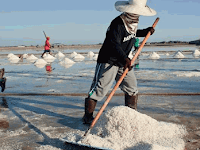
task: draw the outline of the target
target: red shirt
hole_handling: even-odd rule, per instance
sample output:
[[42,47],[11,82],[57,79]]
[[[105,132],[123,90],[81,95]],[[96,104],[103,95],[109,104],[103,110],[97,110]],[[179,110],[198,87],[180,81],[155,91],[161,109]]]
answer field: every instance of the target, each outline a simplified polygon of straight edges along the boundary
[[45,50],[50,50],[50,45],[49,40],[46,40],[45,45]]

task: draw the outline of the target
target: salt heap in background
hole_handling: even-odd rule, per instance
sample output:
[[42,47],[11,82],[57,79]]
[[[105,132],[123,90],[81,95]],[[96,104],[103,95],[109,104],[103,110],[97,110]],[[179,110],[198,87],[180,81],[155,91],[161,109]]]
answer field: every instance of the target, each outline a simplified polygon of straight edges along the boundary
[[74,56],[73,59],[75,61],[82,61],[86,58],[83,56],[84,55],[78,54]]
[[22,54],[23,58],[28,58],[28,54],[23,54],[23,56]]
[[199,57],[200,56],[200,52],[197,48],[193,53],[193,57]]
[[47,63],[46,61],[42,59],[38,59],[34,64],[35,66],[39,68],[43,68]]
[[[114,107],[106,112],[102,114],[99,120],[91,131],[92,132],[81,141],[77,143],[89,145],[96,147],[101,147],[108,148],[116,150],[173,150],[183,150],[185,146],[184,140],[182,138],[187,134],[186,130],[184,126],[164,122],[160,122],[144,114],[142,114],[128,107],[124,106],[117,106],[119,107]],[[78,137],[75,138],[73,134],[69,135],[68,141],[72,140],[76,141],[81,135],[74,135]]]
[[76,56],[77,54],[78,53],[74,52],[70,54],[71,59],[72,58]]
[[66,56],[61,52],[60,51],[54,56],[57,57],[59,59],[63,58],[64,57]]
[[35,62],[35,60],[39,59],[32,54],[31,55],[27,57],[27,60],[31,62]]
[[60,64],[60,65],[66,68],[68,68],[72,66],[75,62],[72,60],[68,58],[66,58],[58,64]]
[[18,63],[20,59],[19,57],[11,53],[9,55],[8,53],[8,57],[7,55],[9,61],[12,63]]
[[185,56],[179,51],[175,53],[173,57],[176,58],[184,58]]
[[49,62],[53,62],[56,58],[49,54],[47,54],[47,55],[43,57],[45,61],[51,63]]
[[94,54],[93,58],[92,59],[96,61],[98,57],[98,54]]
[[151,53],[148,57],[148,58],[153,59],[159,59],[161,57],[155,52]]
[[91,51],[89,53],[88,51],[87,58],[88,56],[91,60],[95,54]]

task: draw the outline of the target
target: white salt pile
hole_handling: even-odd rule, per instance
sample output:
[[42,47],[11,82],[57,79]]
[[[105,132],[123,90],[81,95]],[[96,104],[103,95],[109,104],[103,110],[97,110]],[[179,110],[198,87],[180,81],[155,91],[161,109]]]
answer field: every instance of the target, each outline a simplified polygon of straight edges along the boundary
[[60,59],[61,58],[65,57],[65,55],[61,52],[60,51],[54,56]]
[[197,48],[193,53],[194,58],[195,57],[199,57],[200,56],[200,52]]
[[169,53],[166,53],[166,56],[169,56]]
[[78,61],[82,61],[86,58],[82,55],[80,54],[78,54],[74,56],[73,59],[73,60]]
[[179,77],[200,77],[200,72],[192,72],[182,71],[179,71],[171,73]]
[[[90,134],[78,142],[77,143],[90,145],[96,147],[100,147],[109,148],[115,150],[124,150],[126,149],[133,150],[183,150],[185,146],[184,140],[182,139],[187,133],[185,127],[180,125],[169,123],[164,122],[160,122],[144,114],[142,114],[128,107],[122,106],[117,106],[119,107],[114,107],[110,110],[102,114],[99,120],[91,131],[91,134]],[[79,131],[76,133],[69,133],[66,138],[69,141],[77,142],[77,140],[82,136]]]
[[47,54],[47,55],[43,57],[46,62],[53,62],[56,58],[49,54]]
[[39,59],[37,57],[32,54],[26,58],[28,59],[26,60],[34,60]]
[[11,53],[11,54],[8,55],[8,60],[12,63],[18,63],[20,59],[19,57]]
[[76,63],[72,60],[68,58],[66,58],[58,64],[60,64],[60,65],[66,68],[71,68],[69,67],[73,66],[74,63]]
[[96,60],[97,60],[98,56],[98,54],[94,54],[93,58],[91,59]]
[[14,55],[13,53],[9,53],[7,57],[9,58]]
[[70,54],[71,59],[72,58],[76,56],[77,54],[78,53],[74,52]]
[[151,53],[148,57],[148,58],[153,59],[159,59],[161,57],[155,52]]
[[94,54],[91,50],[89,53],[88,51],[87,57],[92,58],[93,58]]
[[176,58],[184,58],[185,56],[179,51],[175,53],[173,57]]
[[33,64],[37,65],[41,64],[45,64],[46,66],[47,62],[46,61],[42,59],[39,59]]
[[28,54],[23,54],[23,58],[28,58]]

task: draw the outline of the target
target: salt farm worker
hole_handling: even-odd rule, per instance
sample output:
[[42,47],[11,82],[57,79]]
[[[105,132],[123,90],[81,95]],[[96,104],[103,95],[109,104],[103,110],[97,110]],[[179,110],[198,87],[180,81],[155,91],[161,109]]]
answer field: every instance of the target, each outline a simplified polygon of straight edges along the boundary
[[152,9],[146,5],[147,0],[130,0],[128,1],[117,1],[115,4],[115,9],[123,13],[116,17],[111,23],[107,30],[106,37],[102,46],[99,52],[95,71],[95,75],[87,98],[85,98],[85,113],[82,119],[84,124],[90,124],[93,120],[93,112],[96,106],[97,101],[102,100],[108,92],[113,84],[113,82],[118,80],[123,72],[128,67],[129,71],[122,82],[120,88],[125,94],[125,105],[135,109],[137,108],[138,91],[137,86],[137,81],[131,66],[131,60],[127,57],[132,48],[135,42],[135,37],[145,37],[150,30],[152,36],[154,32],[154,27],[149,27],[145,29],[141,30],[137,30],[139,19],[139,15],[147,16],[151,16],[156,15],[156,11]]
[[50,50],[51,46],[49,41],[50,39],[49,35],[48,37],[47,35],[44,48],[45,49],[41,57],[43,57],[44,54],[48,52],[50,53],[48,54],[51,54]]
[[2,76],[4,76],[4,73],[5,69],[3,68],[1,69],[0,70],[0,80],[1,92],[4,92],[6,83],[6,78]]

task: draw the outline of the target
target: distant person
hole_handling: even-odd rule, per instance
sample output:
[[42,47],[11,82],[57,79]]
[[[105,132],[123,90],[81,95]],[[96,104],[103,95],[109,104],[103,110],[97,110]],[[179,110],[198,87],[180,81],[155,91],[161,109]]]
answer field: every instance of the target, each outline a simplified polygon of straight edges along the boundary
[[137,108],[138,92],[137,85],[137,81],[131,65],[131,61],[128,56],[133,46],[136,41],[135,37],[145,37],[150,30],[151,36],[154,32],[154,27],[149,27],[145,29],[141,30],[137,30],[140,15],[147,16],[151,16],[156,15],[156,11],[152,9],[146,5],[147,0],[130,0],[128,1],[119,1],[115,3],[115,6],[118,11],[123,12],[122,14],[118,16],[113,20],[108,28],[104,42],[99,52],[96,66],[95,75],[87,98],[85,98],[85,113],[82,119],[84,124],[90,124],[93,120],[93,113],[95,109],[97,101],[101,101],[105,96],[108,92],[113,84],[113,82],[118,80],[123,73],[127,67],[129,71],[123,80],[120,86],[121,90],[125,93],[125,105],[136,110]]
[[51,48],[50,41],[50,37],[48,35],[46,38],[44,49],[45,49],[41,57],[43,58],[43,55],[48,52],[50,53],[48,54],[51,54],[50,49]]
[[4,76],[5,69],[3,68],[1,69],[0,70],[0,80],[1,92],[4,92],[6,85],[6,78],[2,76]]

